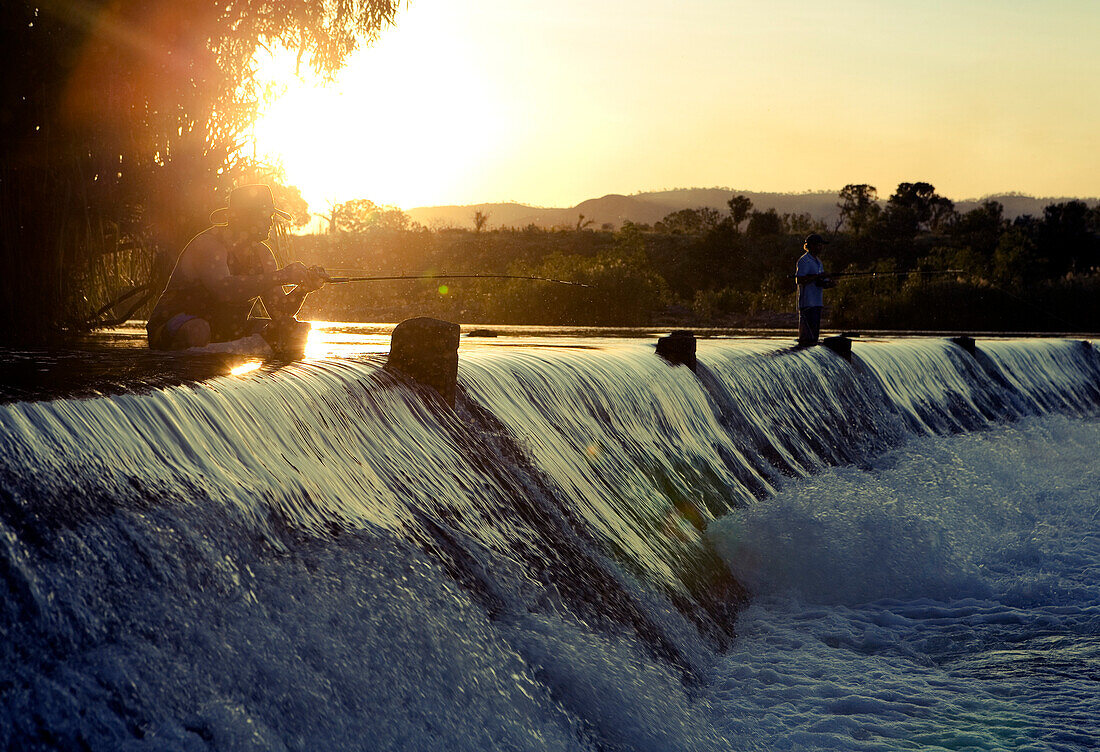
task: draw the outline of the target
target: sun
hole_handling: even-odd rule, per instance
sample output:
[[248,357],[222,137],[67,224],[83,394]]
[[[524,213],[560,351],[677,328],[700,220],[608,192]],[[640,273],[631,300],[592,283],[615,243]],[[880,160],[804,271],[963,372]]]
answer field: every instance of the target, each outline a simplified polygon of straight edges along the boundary
[[272,91],[254,127],[254,153],[260,158],[282,165],[288,183],[299,187],[314,212],[323,212],[331,203],[357,198],[406,208],[446,202],[475,178],[480,165],[509,132],[503,111],[477,83],[486,79],[458,33],[427,17],[413,15],[411,11],[398,19],[399,26],[384,32],[376,45],[357,51],[331,83],[316,79],[304,64],[296,73],[294,55],[284,50],[263,55],[257,75]]

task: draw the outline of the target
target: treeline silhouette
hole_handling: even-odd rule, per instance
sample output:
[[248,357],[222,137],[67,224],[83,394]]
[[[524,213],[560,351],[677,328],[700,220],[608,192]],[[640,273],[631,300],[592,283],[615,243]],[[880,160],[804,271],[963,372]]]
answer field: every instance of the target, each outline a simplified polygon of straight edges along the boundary
[[546,230],[538,227],[486,229],[492,217],[474,217],[474,229],[428,230],[411,221],[403,212],[361,200],[337,206],[327,234],[294,238],[294,254],[312,263],[367,274],[511,273],[586,282],[588,289],[525,281],[447,280],[365,283],[329,287],[310,298],[306,314],[334,320],[393,321],[414,315],[431,315],[469,323],[630,326],[660,324],[707,326],[792,326],[794,302],[793,269],[806,233],[819,232],[831,240],[824,260],[828,270],[874,272],[879,274],[845,280],[827,294],[828,325],[844,328],[1011,331],[1100,331],[1100,209],[1076,200],[1050,204],[1041,215],[1006,220],[1001,204],[990,200],[962,214],[928,182],[903,183],[883,202],[872,185],[850,184],[837,195],[840,221],[834,228],[806,214],[779,214],[773,209],[756,209],[745,195],[730,196],[726,213],[709,207],[675,211],[652,225],[626,223],[621,229],[595,228],[581,214],[573,225]]

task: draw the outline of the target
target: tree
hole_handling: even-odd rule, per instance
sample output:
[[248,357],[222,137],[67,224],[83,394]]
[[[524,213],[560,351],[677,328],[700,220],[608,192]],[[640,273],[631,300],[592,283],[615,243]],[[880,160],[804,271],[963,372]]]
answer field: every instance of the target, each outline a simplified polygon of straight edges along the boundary
[[780,217],[785,233],[800,236],[805,236],[811,233],[823,233],[827,231],[827,227],[825,221],[820,219],[816,219],[809,213],[804,212],[800,213],[785,213]]
[[489,218],[489,214],[476,209],[473,218],[475,232],[479,233],[482,232]]
[[746,231],[746,235],[751,238],[756,238],[781,235],[784,231],[783,220],[773,207],[763,212],[753,211],[750,215]]
[[1018,287],[1034,282],[1042,276],[1047,262],[1041,256],[1025,223],[1015,224],[1001,235],[993,255],[993,274],[995,279],[1002,284]]
[[309,210],[309,206],[303,197],[300,189],[296,186],[287,186],[274,181],[269,183],[276,206],[292,215],[291,224],[296,227],[303,227],[311,221],[312,215]]
[[703,207],[696,209],[682,209],[667,215],[655,225],[655,230],[674,234],[697,235],[704,234],[718,225],[721,220],[721,216],[717,210],[709,207]]
[[[288,47],[320,75],[332,75],[359,44],[370,41],[395,15],[399,0],[304,0],[295,3],[247,0],[231,3],[184,3],[161,0],[88,0],[80,3],[18,3],[4,11],[5,38],[0,53],[5,68],[0,139],[0,262],[5,278],[0,316],[0,338],[28,334],[39,337],[79,318],[90,302],[85,283],[96,263],[132,249],[159,254],[161,270],[167,269],[184,241],[196,231],[248,162],[241,150],[261,99],[253,63],[260,47]],[[38,302],[33,311],[15,301],[29,294]],[[31,260],[25,256],[26,247],[39,249]]]
[[739,231],[741,225],[749,215],[753,205],[751,199],[743,195],[737,195],[728,200],[729,214],[735,230]]
[[957,219],[958,214],[955,210],[953,202],[945,197],[935,195],[930,202],[930,213],[926,228],[933,233],[941,233],[949,229]]
[[961,215],[950,229],[950,235],[955,246],[961,249],[969,249],[985,262],[990,260],[1007,225],[1003,213],[1003,205],[993,200],[986,200],[979,206]]
[[403,231],[410,229],[410,220],[407,214],[396,207],[378,205],[367,199],[354,199],[339,204],[333,209],[332,224],[334,231],[356,235],[378,230]]
[[881,208],[878,202],[877,189],[873,186],[866,184],[847,184],[840,192],[839,197],[841,201],[837,204],[843,223],[847,225],[850,232],[857,237],[865,235],[881,213]]
[[925,182],[899,183],[896,193],[888,199],[885,213],[888,223],[912,237],[922,230],[938,231],[944,229],[954,216],[954,204],[948,199],[937,194],[933,185]]
[[1100,265],[1100,236],[1095,230],[1093,212],[1083,201],[1076,200],[1045,206],[1043,218],[1039,224],[1037,239],[1040,253],[1051,261],[1053,273],[1060,274],[1067,272],[1084,271]]
[[895,254],[912,261],[916,247],[913,242],[919,233],[928,231],[939,233],[946,231],[957,217],[953,202],[936,194],[934,186],[927,182],[899,183],[896,193],[890,196],[883,211],[872,227],[872,234],[877,242],[893,245]]

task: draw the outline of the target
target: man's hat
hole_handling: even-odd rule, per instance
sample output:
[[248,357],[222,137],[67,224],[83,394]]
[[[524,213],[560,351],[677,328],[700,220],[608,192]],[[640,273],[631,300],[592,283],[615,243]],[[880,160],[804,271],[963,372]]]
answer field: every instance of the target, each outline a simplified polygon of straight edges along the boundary
[[217,226],[226,224],[230,213],[260,212],[273,214],[285,220],[292,220],[292,215],[275,207],[272,194],[269,186],[265,184],[254,184],[237,187],[233,189],[229,196],[228,206],[214,210],[210,216],[210,221]]
[[808,246],[815,244],[828,244],[830,241],[824,239],[823,236],[817,233],[812,233],[805,238],[804,245]]

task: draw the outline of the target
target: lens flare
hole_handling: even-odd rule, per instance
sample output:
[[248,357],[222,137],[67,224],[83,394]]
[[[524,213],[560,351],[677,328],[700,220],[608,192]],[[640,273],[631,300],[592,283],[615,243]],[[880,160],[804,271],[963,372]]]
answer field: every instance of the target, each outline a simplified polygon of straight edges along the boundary
[[259,368],[263,365],[263,361],[259,360],[252,360],[254,361],[249,361],[235,367],[230,370],[230,375],[239,376],[249,373]]

